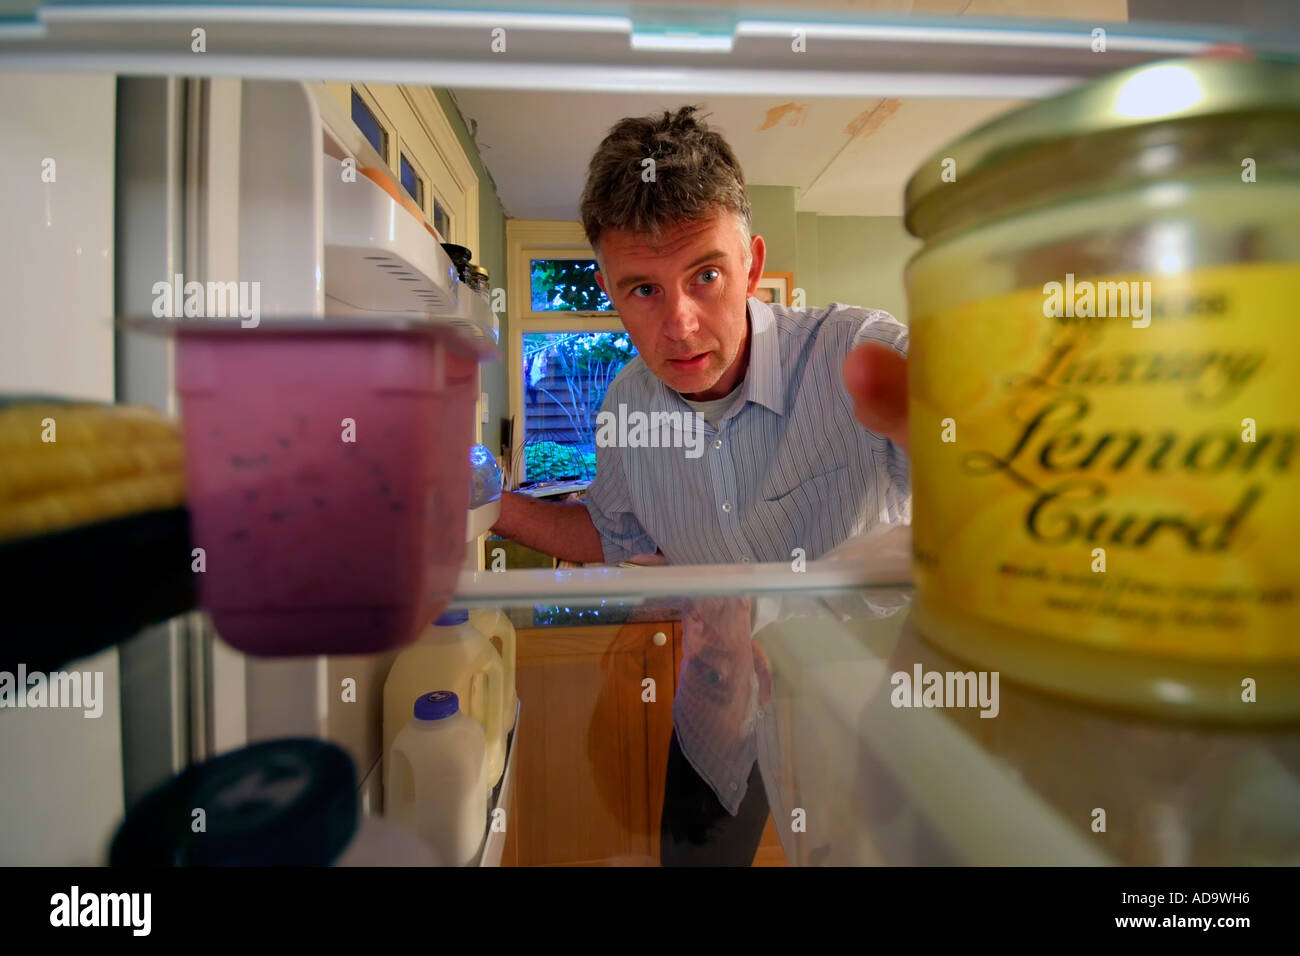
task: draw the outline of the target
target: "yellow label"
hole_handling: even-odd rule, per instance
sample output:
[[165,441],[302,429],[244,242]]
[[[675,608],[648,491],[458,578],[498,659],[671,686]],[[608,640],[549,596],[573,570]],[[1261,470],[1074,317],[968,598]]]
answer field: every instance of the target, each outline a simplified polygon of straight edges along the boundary
[[1299,659],[1300,643],[1300,266],[1236,264],[1174,276],[1075,277],[913,319],[911,326],[911,443],[917,588],[923,599],[987,621],[1060,639],[1131,651],[1204,659]]

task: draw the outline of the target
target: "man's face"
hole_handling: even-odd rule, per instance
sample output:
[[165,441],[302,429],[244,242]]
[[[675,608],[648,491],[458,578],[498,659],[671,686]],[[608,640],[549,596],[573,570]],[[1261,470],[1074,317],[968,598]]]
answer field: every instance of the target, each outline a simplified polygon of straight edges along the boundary
[[740,223],[732,213],[720,209],[708,217],[662,231],[653,246],[646,236],[622,230],[608,230],[599,237],[602,267],[596,279],[612,301],[637,350],[651,371],[671,388],[693,400],[702,401],[725,397],[741,380],[746,372],[748,335],[746,298],[753,294],[763,270],[766,250],[761,236],[753,236],[747,248]]

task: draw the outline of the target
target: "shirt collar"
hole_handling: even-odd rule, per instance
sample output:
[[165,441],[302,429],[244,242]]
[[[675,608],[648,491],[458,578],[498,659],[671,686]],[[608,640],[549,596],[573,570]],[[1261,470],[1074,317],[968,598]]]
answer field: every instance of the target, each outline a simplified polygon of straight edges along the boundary
[[[749,324],[749,364],[741,386],[741,393],[735,407],[726,417],[739,413],[748,400],[763,405],[779,415],[784,415],[784,389],[782,379],[777,327],[775,317],[769,305],[751,296],[747,301],[747,320]],[[685,403],[681,396],[655,376],[660,409],[681,408]]]
[[751,297],[747,300],[750,329],[750,345],[749,366],[745,376],[741,400],[754,402],[763,405],[779,415],[784,415],[784,388],[782,380],[777,326],[774,314],[770,306],[757,298]]

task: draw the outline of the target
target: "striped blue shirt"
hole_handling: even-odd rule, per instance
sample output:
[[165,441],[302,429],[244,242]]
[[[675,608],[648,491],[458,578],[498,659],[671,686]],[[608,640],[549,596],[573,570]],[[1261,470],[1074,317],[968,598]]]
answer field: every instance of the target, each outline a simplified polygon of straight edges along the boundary
[[[908,329],[886,312],[837,304],[814,310],[796,310],[749,298],[750,362],[739,398],[716,428],[704,422],[703,455],[690,457],[685,436],[673,447],[597,447],[597,476],[587,492],[587,508],[601,539],[605,561],[612,563],[660,549],[671,564],[791,561],[796,548],[811,560],[880,521],[895,523],[910,520],[909,466],[905,453],[893,443],[864,429],[854,417],[852,401],[843,384],[842,363],[852,347],[872,339],[907,353]],[[646,368],[639,356],[622,370],[608,389],[602,412],[691,413],[690,405]]]
[[[597,446],[597,474],[585,502],[600,537],[606,563],[660,550],[671,564],[790,562],[800,549],[808,561],[877,524],[910,522],[909,462],[902,448],[858,424],[842,376],[843,363],[850,350],[867,340],[881,342],[906,355],[909,331],[887,312],[834,303],[822,309],[798,310],[749,298],[750,357],[740,396],[716,426],[686,416],[691,406],[650,371],[639,356],[627,365],[609,387],[601,413],[679,413],[675,447],[644,447]],[[712,614],[684,616],[682,673],[674,703],[674,721],[683,753],[733,815],[743,798],[756,752],[752,718],[757,709],[757,688],[747,629],[703,625]],[[689,423],[703,430],[703,444],[680,431]]]

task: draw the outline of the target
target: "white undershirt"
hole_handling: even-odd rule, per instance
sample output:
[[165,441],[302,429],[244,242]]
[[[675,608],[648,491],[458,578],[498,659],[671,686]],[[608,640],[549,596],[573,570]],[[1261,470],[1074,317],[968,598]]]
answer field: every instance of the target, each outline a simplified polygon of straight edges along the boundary
[[691,408],[717,430],[718,423],[723,419],[739,397],[742,389],[743,379],[731,392],[722,398],[701,402],[693,401],[681,396]]

